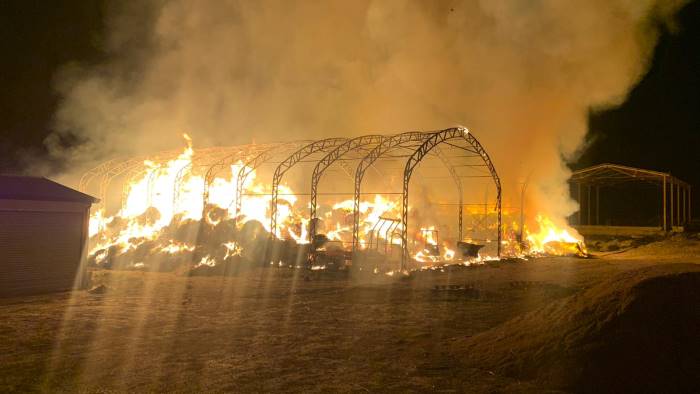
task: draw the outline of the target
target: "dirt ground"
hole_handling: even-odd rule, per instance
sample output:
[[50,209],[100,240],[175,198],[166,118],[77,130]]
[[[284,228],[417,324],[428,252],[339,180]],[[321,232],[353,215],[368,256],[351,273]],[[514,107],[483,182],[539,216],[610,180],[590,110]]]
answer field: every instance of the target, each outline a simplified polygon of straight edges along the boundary
[[258,269],[232,277],[189,277],[167,273],[94,271],[93,284],[104,284],[106,291],[93,293],[86,291],[0,300],[0,392],[349,392],[542,392],[548,389],[532,382],[518,381],[489,370],[466,366],[452,344],[562,298],[574,295],[617,273],[646,266],[678,262],[700,263],[700,238],[674,238],[650,245],[589,259],[569,258],[543,258],[492,263],[488,265],[419,272],[407,277],[376,276],[355,278],[323,271],[305,278],[303,271],[275,268]]

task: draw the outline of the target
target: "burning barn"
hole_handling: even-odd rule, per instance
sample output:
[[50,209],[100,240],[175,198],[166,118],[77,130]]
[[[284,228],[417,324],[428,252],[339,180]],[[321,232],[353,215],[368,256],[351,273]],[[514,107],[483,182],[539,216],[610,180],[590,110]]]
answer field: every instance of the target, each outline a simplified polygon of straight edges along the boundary
[[9,296],[65,290],[72,288],[82,280],[81,269],[87,242],[90,206],[98,200],[90,196],[44,178],[2,175],[0,179],[0,295]]
[[[379,135],[194,149],[188,136],[185,151],[162,152],[151,156],[106,162],[85,173],[78,186],[81,191],[98,193],[102,203],[93,210],[90,225],[91,241],[89,263],[97,266],[155,270],[172,270],[181,267],[238,267],[247,263],[318,269],[351,267],[372,272],[392,272],[451,263],[470,264],[488,257],[497,258],[506,247],[511,253],[515,244],[506,235],[501,204],[501,182],[488,153],[467,128],[456,127],[443,130]],[[530,246],[541,252],[560,241],[580,242],[550,223],[545,234],[529,234]]]
[[[167,259],[185,261],[197,266],[244,260],[256,260],[275,265],[308,266],[319,269],[365,262],[372,270],[402,270],[417,266],[479,257],[472,249],[483,249],[483,255],[499,256],[502,242],[501,190],[500,179],[486,151],[466,128],[457,127],[443,130],[278,143],[194,149],[188,136],[188,146],[183,152],[164,152],[148,157],[109,161],[87,172],[80,181],[80,190],[98,192],[102,202],[92,214],[90,263],[97,265],[149,268]],[[468,253],[462,252],[465,244],[473,244]],[[379,261],[389,263],[378,269]]]

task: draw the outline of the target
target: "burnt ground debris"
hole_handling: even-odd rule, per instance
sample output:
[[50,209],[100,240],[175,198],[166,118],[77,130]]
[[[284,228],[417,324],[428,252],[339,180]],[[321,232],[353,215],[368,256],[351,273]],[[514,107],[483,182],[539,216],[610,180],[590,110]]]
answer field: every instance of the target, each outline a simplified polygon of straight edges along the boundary
[[[668,273],[697,272],[697,265],[678,266],[666,263],[700,262],[700,247],[694,240],[673,238],[618,254],[591,259],[547,258],[494,262],[480,266],[421,271],[410,276],[356,275],[340,272],[315,272],[306,276],[303,270],[253,267],[230,276],[192,276],[170,272],[146,272],[94,269],[92,285],[109,288],[101,294],[79,292],[0,300],[0,336],[11,339],[0,342],[0,391],[41,391],[209,391],[384,392],[405,391],[488,392],[597,391],[616,389],[615,382],[625,383],[642,373],[673,378],[673,384],[663,378],[664,388],[682,390],[684,381],[666,367],[672,357],[682,357],[677,348],[690,349],[691,344],[680,344],[693,310],[685,309],[697,295]],[[612,382],[600,369],[610,359],[610,373],[629,374]],[[647,353],[636,351],[643,338],[656,340]],[[630,346],[641,356],[630,360],[623,357]],[[491,347],[489,342],[500,335],[509,337]],[[625,362],[638,371],[620,369]],[[679,325],[669,337],[669,325]],[[550,340],[570,347],[550,346]],[[521,334],[531,341],[516,341]],[[567,329],[578,334],[566,337]],[[665,309],[667,316],[656,318]]]

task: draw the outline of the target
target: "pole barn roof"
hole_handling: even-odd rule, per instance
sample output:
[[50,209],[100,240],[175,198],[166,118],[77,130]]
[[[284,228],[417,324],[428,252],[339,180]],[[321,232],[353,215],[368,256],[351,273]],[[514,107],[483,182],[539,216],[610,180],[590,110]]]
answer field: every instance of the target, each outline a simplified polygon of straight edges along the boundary
[[570,179],[573,182],[583,184],[611,185],[620,184],[628,182],[641,181],[653,183],[662,183],[665,177],[668,182],[689,186],[688,184],[668,173],[606,163],[574,171]]
[[99,201],[98,199],[42,177],[21,176],[9,175],[0,175],[0,200],[17,200],[50,201],[73,202],[91,204]]

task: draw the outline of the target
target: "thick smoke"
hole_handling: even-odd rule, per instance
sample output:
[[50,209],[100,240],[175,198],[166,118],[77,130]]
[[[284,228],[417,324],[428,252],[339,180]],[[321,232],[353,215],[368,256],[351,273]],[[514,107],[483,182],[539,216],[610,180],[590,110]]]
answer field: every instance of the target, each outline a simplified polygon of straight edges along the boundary
[[148,153],[181,146],[180,133],[189,132],[198,146],[416,130],[431,130],[460,124],[469,127],[489,152],[504,181],[506,205],[519,205],[518,183],[529,176],[530,207],[562,219],[576,208],[568,197],[566,160],[581,148],[589,109],[619,103],[645,70],[660,21],[666,21],[681,4],[677,1],[631,0],[595,0],[571,2],[555,0],[473,1],[272,1],[172,0],[135,3],[112,10],[106,50],[112,61],[98,66],[66,69],[58,86],[65,99],[56,119],[57,133],[72,133],[87,142],[75,149],[55,152],[84,165],[113,156]]

